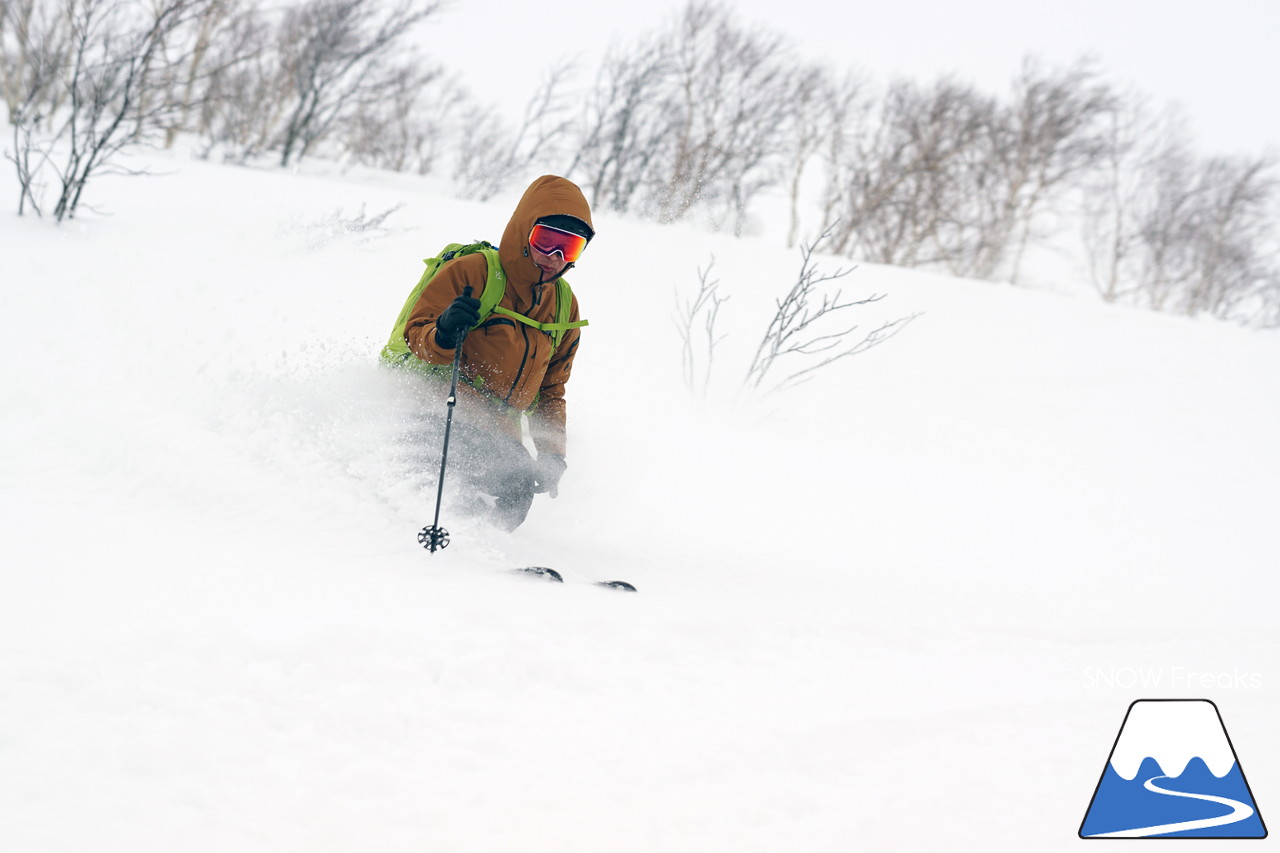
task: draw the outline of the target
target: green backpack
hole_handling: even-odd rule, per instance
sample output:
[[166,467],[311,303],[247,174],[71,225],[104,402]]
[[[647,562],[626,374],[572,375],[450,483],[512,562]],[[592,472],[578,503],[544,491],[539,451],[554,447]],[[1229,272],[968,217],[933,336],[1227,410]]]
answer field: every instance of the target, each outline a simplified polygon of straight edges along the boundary
[[[402,308],[381,357],[386,362],[399,365],[409,363],[417,358],[409,349],[404,337],[407,320],[423,291],[437,272],[450,260],[478,252],[486,257],[488,274],[484,290],[480,298],[480,319],[473,329],[484,323],[489,316],[496,313],[550,334],[554,353],[568,330],[588,325],[587,320],[569,322],[572,306],[572,293],[567,281],[562,278],[557,280],[557,301],[555,323],[540,323],[499,305],[505,293],[506,277],[502,268],[496,247],[483,240],[470,244],[451,243],[436,256],[424,260],[426,269],[417,285],[412,290]],[[433,372],[439,366],[422,364]]]

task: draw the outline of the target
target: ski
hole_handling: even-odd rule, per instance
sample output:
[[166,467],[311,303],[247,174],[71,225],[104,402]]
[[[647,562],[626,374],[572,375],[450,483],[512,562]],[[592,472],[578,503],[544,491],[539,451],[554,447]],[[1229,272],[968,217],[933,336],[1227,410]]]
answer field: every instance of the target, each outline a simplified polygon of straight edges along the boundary
[[[543,566],[528,566],[514,570],[518,573],[534,576],[555,583],[564,583],[565,579],[558,571],[552,568]],[[595,586],[630,592],[637,592],[637,587],[625,581],[613,580],[611,581],[592,581]]]
[[[418,540],[423,547],[432,552],[446,548],[450,541],[449,532],[435,525],[423,529],[418,535]],[[539,578],[548,582],[564,584],[566,580],[564,576],[554,568],[543,566],[526,566],[509,570],[515,573]],[[637,588],[631,583],[621,580],[589,580],[593,586],[627,592],[638,592]],[[508,567],[512,563],[507,561],[495,547],[482,548],[488,553],[492,562],[506,563]]]

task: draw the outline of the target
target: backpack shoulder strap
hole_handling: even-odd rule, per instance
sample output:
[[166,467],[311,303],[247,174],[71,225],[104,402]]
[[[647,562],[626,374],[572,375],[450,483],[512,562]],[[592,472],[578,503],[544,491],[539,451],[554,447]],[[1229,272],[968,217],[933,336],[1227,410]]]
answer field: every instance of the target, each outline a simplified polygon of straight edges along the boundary
[[557,300],[556,323],[542,325],[543,330],[551,332],[554,347],[558,347],[568,330],[588,326],[588,320],[570,321],[572,311],[573,295],[567,280],[562,278],[557,280]]
[[497,249],[486,243],[478,250],[486,257],[487,267],[487,277],[485,287],[480,299],[480,319],[473,328],[479,327],[498,307],[505,294],[506,281],[504,272],[501,265]]
[[572,311],[572,292],[567,281],[562,278],[556,281],[557,302],[555,322],[541,323],[504,307],[493,307],[493,312],[505,316],[550,335],[552,339],[553,352],[559,346],[568,330],[589,325],[587,320],[569,321]]

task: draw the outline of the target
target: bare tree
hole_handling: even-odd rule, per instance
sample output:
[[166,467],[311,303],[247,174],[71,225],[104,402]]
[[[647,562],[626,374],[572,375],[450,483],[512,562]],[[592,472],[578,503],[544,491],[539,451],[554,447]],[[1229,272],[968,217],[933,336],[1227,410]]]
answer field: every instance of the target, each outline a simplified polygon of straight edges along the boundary
[[609,50],[597,76],[596,84],[589,98],[584,131],[576,152],[565,174],[578,177],[594,205],[625,213],[642,203],[653,181],[652,176],[669,145],[668,121],[661,95],[669,73],[669,53],[663,39],[647,38],[634,47],[615,46]]
[[388,53],[413,27],[440,9],[438,2],[420,6],[418,0],[403,0],[385,14],[379,10],[376,0],[307,0],[301,5],[288,10],[281,26],[282,62],[288,74],[292,105],[282,130],[281,161],[282,167],[305,155],[312,145],[329,131],[336,121],[360,107],[377,101],[400,70],[389,67]]
[[826,67],[812,66],[799,69],[794,73],[785,140],[790,147],[788,171],[789,221],[787,240],[788,247],[795,247],[799,239],[801,206],[806,170],[811,160],[821,152],[827,151],[830,164],[830,152],[837,151],[843,146],[846,132],[865,85],[860,77],[851,73],[838,78]]
[[760,190],[778,181],[778,175],[769,171],[783,151],[782,135],[793,93],[784,40],[772,34],[735,26],[726,7],[696,0],[684,8],[673,34],[670,90],[666,101],[674,140],[673,158],[663,171],[663,185],[657,197],[657,220],[670,223],[684,218],[695,205],[726,208],[735,218],[735,232],[740,231],[744,208]]
[[[840,216],[846,202],[843,182],[848,174],[849,164],[856,158],[864,139],[869,137],[868,129],[872,127],[871,115],[875,105],[869,86],[850,74],[841,84],[832,88],[829,109],[829,129],[823,148],[822,160],[825,180],[820,222],[841,224]],[[849,235],[845,232],[846,243]]]
[[189,37],[189,44],[181,45],[183,61],[172,63],[169,82],[171,100],[179,106],[165,130],[165,147],[171,147],[182,131],[206,131],[208,118],[218,106],[210,101],[219,93],[218,81],[231,70],[245,65],[266,50],[261,16],[255,7],[241,0],[208,0]]
[[177,106],[166,95],[163,84],[164,67],[169,61],[162,48],[175,30],[199,17],[207,0],[163,0],[147,14],[129,0],[71,0],[72,49],[68,83],[70,109],[63,139],[67,149],[59,172],[63,190],[53,211],[58,221],[75,214],[87,182],[125,148],[138,142],[142,132],[160,126]]
[[1118,110],[1107,154],[1091,194],[1086,242],[1098,290],[1108,301],[1126,300],[1152,309],[1266,325],[1275,311],[1276,281],[1280,280],[1274,210],[1279,186],[1274,157],[1199,157],[1193,153],[1184,125],[1172,114],[1151,116],[1144,103],[1133,97]]
[[1142,246],[1142,255],[1137,273],[1140,298],[1154,310],[1174,310],[1183,293],[1191,286],[1193,265],[1192,256],[1197,204],[1195,184],[1196,158],[1186,141],[1174,138],[1169,140],[1150,164],[1144,180],[1148,182],[1147,199],[1135,212],[1135,226]]
[[1155,113],[1147,98],[1135,93],[1117,98],[1105,121],[1102,149],[1093,168],[1087,172],[1083,188],[1084,238],[1086,259],[1093,285],[1105,301],[1112,302],[1135,297],[1138,285],[1136,270],[1142,254],[1142,239],[1138,222],[1142,209],[1154,200],[1152,176],[1159,162],[1179,164],[1187,158],[1184,128],[1180,116],[1170,111]]
[[1104,148],[1103,118],[1114,104],[1111,90],[1097,80],[1092,65],[1085,59],[1065,70],[1046,70],[1029,58],[1017,79],[1012,100],[1007,104],[949,76],[925,86],[909,80],[895,80],[884,94],[877,114],[845,134],[829,177],[826,209],[830,221],[838,216],[841,225],[832,235],[836,252],[883,263],[909,266],[938,265],[957,275],[992,278],[1005,271],[1016,282],[1039,217],[1097,162]]
[[945,76],[926,87],[901,79],[891,85],[882,99],[878,115],[866,122],[842,151],[842,159],[831,174],[828,208],[842,217],[831,231],[833,251],[881,263],[909,266],[960,263],[972,250],[972,206],[976,200],[975,188],[986,180],[990,164],[984,144],[995,112],[995,101],[972,87]]
[[795,247],[800,225],[800,199],[805,171],[810,160],[822,145],[825,123],[823,119],[823,97],[827,74],[819,66],[799,69],[794,75],[788,120],[788,142],[791,148],[788,167],[789,221],[787,240],[788,247]]
[[1192,316],[1204,313],[1222,319],[1251,322],[1260,311],[1258,301],[1276,276],[1277,262],[1269,244],[1275,228],[1271,216],[1277,185],[1274,158],[1264,157],[1210,158],[1202,162],[1196,186],[1199,207],[1193,244],[1194,269],[1191,286],[1185,295],[1181,310]]
[[1084,208],[1083,237],[1091,283],[1106,302],[1114,302],[1121,297],[1121,266],[1132,251],[1132,241],[1126,231],[1124,218],[1130,195],[1125,186],[1125,166],[1137,144],[1137,108],[1132,107],[1134,100],[1130,98],[1117,105],[1109,117],[1104,137],[1106,144],[1098,160],[1097,166],[1084,188]]
[[1098,162],[1106,147],[1105,117],[1112,114],[1116,98],[1110,88],[1099,81],[1093,62],[1085,58],[1062,70],[1045,69],[1035,58],[1026,58],[1016,80],[1011,104],[990,124],[993,179],[987,186],[990,200],[984,205],[988,215],[979,228],[983,236],[973,257],[956,271],[982,278],[994,278],[1007,259],[1010,263],[1009,280],[1017,284],[1024,255],[1033,233],[1035,219],[1057,192]]
[[[1256,325],[1261,328],[1280,328],[1280,271],[1273,267],[1265,280],[1260,283],[1258,295],[1258,310],[1252,321]],[[1269,243],[1269,255],[1273,258],[1280,254],[1280,246],[1274,234]]]
[[[719,280],[710,278],[715,261],[713,256],[707,267],[698,269],[699,287],[692,298],[682,299],[677,292],[675,323],[682,342],[682,372],[685,385],[690,392],[697,392],[701,387],[701,393],[705,396],[710,385],[716,349],[725,336],[718,333],[716,327],[721,307],[729,298],[718,293]],[[698,366],[700,361],[705,365],[699,378]]]
[[47,0],[6,0],[0,7],[0,94],[8,108],[11,125],[24,121],[29,125],[33,114],[46,119],[55,112],[60,102],[61,88],[59,75],[66,63],[69,50],[68,17]]
[[61,78],[70,48],[68,27],[65,17],[52,14],[50,5],[36,0],[18,0],[0,7],[0,77],[12,132],[13,152],[6,151],[6,158],[15,164],[19,188],[18,214],[23,215],[28,205],[38,216],[42,214],[38,175],[50,156],[50,141],[39,133],[56,110],[61,87]]
[[61,187],[53,212],[58,222],[75,215],[88,182],[96,175],[119,168],[116,158],[120,151],[144,141],[176,109],[166,82],[174,60],[165,46],[184,41],[174,34],[199,17],[209,0],[161,0],[147,7],[134,0],[70,0],[56,13],[43,14],[33,6],[4,6],[3,18],[10,22],[12,13],[22,14],[23,26],[14,30],[23,61],[18,92],[18,110],[10,115],[15,127],[15,152],[9,157],[18,167],[20,189],[19,212],[29,203],[38,213],[42,209],[36,192],[38,172],[46,165],[54,167]]
[[568,173],[586,173],[582,181],[595,201],[617,210],[632,210],[668,223],[684,219],[696,210],[705,213],[713,225],[728,225],[740,233],[751,201],[762,191],[781,182],[787,144],[784,136],[795,88],[794,63],[782,38],[735,24],[727,7],[699,0],[692,0],[671,25],[648,35],[631,47],[614,50],[606,61],[590,102],[585,129]]
[[6,152],[6,158],[15,164],[19,188],[18,215],[23,217],[28,203],[37,216],[43,216],[41,203],[43,188],[38,179],[42,166],[49,156],[49,151],[41,146],[34,138],[34,127],[43,117],[38,113],[28,115],[23,112],[19,112],[11,117],[13,121],[12,128],[14,149],[13,153]]
[[546,75],[526,105],[520,124],[512,134],[492,109],[485,111],[479,122],[468,121],[481,130],[470,127],[460,142],[458,175],[463,194],[483,201],[489,199],[504,189],[535,162],[557,158],[573,123],[564,86],[574,72],[574,65],[566,63],[558,65]]
[[344,153],[355,163],[400,172],[429,173],[439,153],[446,132],[440,119],[446,100],[445,93],[436,92],[433,84],[442,79],[442,73],[436,68],[423,68],[416,62],[410,61],[398,65],[396,74],[388,79],[382,98],[377,102],[362,105],[338,133]]
[[199,113],[196,130],[203,141],[201,155],[207,158],[220,147],[224,161],[242,163],[270,149],[287,114],[291,90],[277,50],[278,40],[277,26],[257,7],[249,5],[236,11],[221,31],[221,38],[213,44],[214,57],[207,62],[213,67],[199,99]]
[[843,268],[829,274],[820,273],[813,259],[813,254],[819,244],[830,236],[833,229],[829,227],[818,239],[802,247],[802,265],[796,280],[786,295],[777,300],[775,313],[760,341],[744,380],[746,387],[760,388],[782,358],[796,365],[772,390],[779,390],[807,381],[818,371],[841,359],[864,352],[894,336],[918,315],[907,316],[884,322],[860,339],[855,339],[856,324],[840,326],[831,331],[824,331],[836,313],[880,301],[885,295],[877,293],[862,299],[845,301],[840,290],[830,293],[821,293],[821,284],[847,276],[853,270]]

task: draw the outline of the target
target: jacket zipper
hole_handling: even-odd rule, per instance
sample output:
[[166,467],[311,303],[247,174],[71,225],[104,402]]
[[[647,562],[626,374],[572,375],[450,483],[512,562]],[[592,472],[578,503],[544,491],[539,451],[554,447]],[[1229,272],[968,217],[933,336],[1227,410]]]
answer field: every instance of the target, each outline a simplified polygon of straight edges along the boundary
[[528,335],[528,327],[521,324],[520,326],[525,345],[525,349],[520,367],[510,389],[504,400],[509,406],[512,397],[519,386],[522,377],[529,358],[530,350],[530,343]]
[[[515,396],[516,390],[520,385],[520,380],[525,374],[525,369],[529,362],[529,328],[524,323],[520,323],[520,332],[525,339],[525,355],[520,361],[520,370],[516,370],[516,378],[512,383],[503,402],[511,406],[511,398]],[[529,315],[534,314],[534,309],[540,305],[543,300],[543,283],[537,283],[532,290],[534,301],[529,307]]]
[[[531,347],[529,336],[529,327],[523,324],[519,324],[525,344],[525,349],[520,367],[504,401],[509,405],[512,397],[519,386],[529,359]],[[533,286],[532,290],[533,300],[527,315],[532,315],[540,302],[544,284],[538,283]]]

